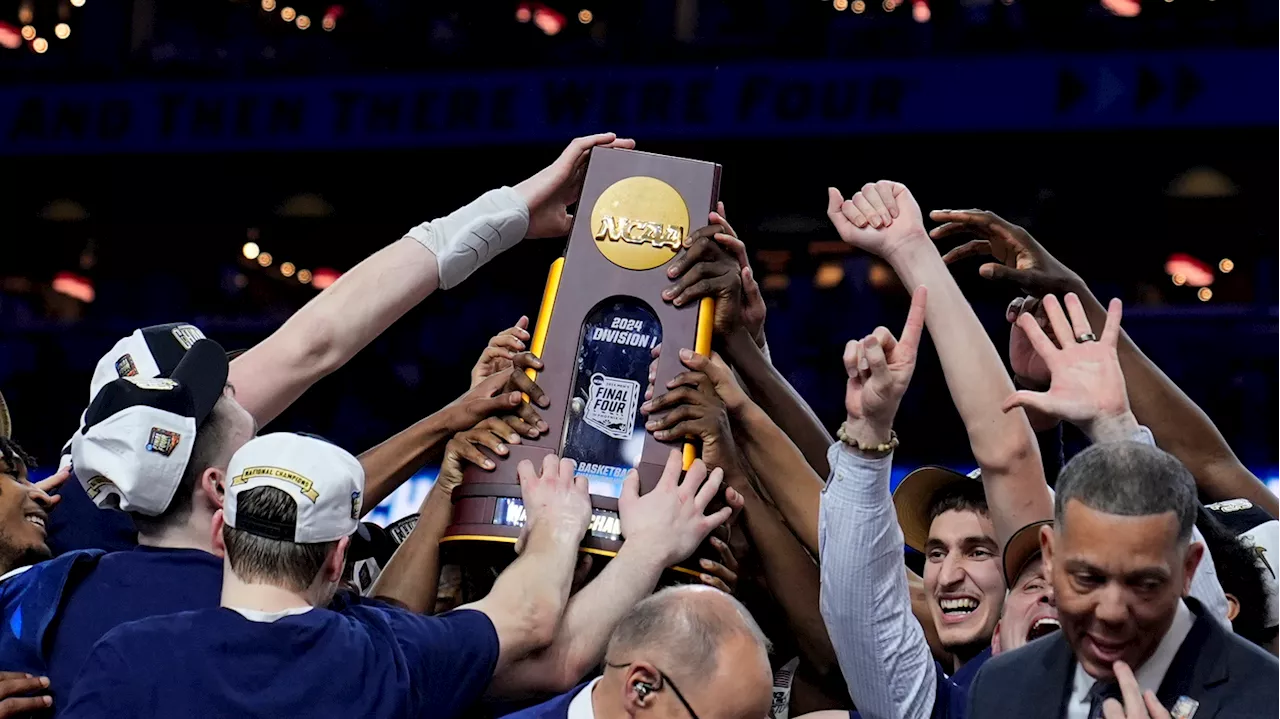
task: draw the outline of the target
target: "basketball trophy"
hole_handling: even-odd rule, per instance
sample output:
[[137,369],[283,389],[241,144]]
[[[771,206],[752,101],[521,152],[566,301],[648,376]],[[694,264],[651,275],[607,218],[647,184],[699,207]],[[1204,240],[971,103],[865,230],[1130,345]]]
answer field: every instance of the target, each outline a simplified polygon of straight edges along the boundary
[[[672,283],[664,266],[677,254],[684,239],[717,203],[721,168],[718,164],[599,146],[592,151],[566,253],[552,264],[532,337],[531,352],[542,360],[545,369],[535,377],[551,404],[540,411],[550,430],[536,439],[525,438],[504,457],[488,454],[497,467],[489,472],[468,464],[461,484],[454,489],[452,522],[442,541],[446,543],[516,543],[525,518],[515,466],[525,458],[538,467],[548,452],[577,461],[577,473],[588,478],[594,515],[581,551],[611,558],[622,545],[617,501],[628,470],[638,470],[641,495],[657,484],[669,454],[680,443],[660,442],[645,430],[641,410],[651,362],[657,357],[655,388],[662,388],[683,369],[677,351],[683,347],[709,355],[713,317],[713,299],[679,308],[662,300],[660,292]],[[686,470],[696,456],[692,445],[683,445]],[[658,352],[659,343],[671,350]]]

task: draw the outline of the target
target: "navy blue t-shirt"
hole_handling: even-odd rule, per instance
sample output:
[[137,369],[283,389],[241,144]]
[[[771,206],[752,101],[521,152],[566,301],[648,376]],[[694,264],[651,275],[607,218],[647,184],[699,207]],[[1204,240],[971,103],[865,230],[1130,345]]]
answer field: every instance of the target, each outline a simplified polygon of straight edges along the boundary
[[[992,647],[986,649],[967,662],[953,675],[947,675],[938,661],[934,663],[937,686],[931,719],[964,719],[967,715],[967,704],[968,690],[979,670],[992,656]],[[851,719],[859,719],[861,715],[855,711],[851,713]]]
[[417,615],[379,602],[351,597],[334,603],[335,609],[319,608],[267,622],[253,621],[228,608],[206,609],[133,622],[111,631],[92,649],[61,716],[78,719],[118,719],[123,716],[186,717],[335,717],[427,717],[450,719],[478,700],[493,677],[499,650],[497,632],[486,614],[465,609],[438,616]]
[[97,506],[73,476],[59,488],[57,493],[62,497],[54,511],[49,512],[48,529],[48,545],[55,556],[69,551],[81,549],[100,549],[107,552],[131,550],[137,543],[137,533],[131,516],[117,509],[104,509]]
[[66,696],[85,659],[96,642],[111,630],[125,623],[155,616],[220,606],[223,560],[207,552],[193,549],[168,549],[140,546],[132,550],[110,553],[101,557],[96,566],[64,595],[61,609],[46,635],[48,674],[56,708]]

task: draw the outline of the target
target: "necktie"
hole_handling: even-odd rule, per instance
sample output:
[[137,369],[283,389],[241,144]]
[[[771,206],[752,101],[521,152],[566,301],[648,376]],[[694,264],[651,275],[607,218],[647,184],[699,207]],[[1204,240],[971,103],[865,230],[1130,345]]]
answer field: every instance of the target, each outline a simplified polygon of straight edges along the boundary
[[1086,695],[1090,705],[1088,719],[1101,719],[1103,712],[1103,704],[1107,698],[1114,698],[1119,699],[1120,695],[1116,684],[1109,682],[1097,681]]

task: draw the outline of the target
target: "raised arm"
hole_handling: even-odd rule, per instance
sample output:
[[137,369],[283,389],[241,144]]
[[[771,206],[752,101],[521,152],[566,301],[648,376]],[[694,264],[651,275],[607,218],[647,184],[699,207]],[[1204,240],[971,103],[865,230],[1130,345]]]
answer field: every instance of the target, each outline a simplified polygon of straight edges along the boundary
[[495,674],[503,671],[514,662],[552,643],[567,602],[579,544],[584,536],[591,517],[591,507],[586,478],[575,474],[574,461],[546,455],[539,475],[527,459],[517,466],[526,514],[526,539],[520,556],[500,574],[486,597],[464,607],[484,612],[492,622],[499,638],[499,657]]
[[[361,454],[359,459],[366,474],[366,507],[371,511],[431,458],[438,456],[444,445],[456,433],[467,431],[489,416],[501,414],[515,431],[532,437],[547,428],[533,404],[545,405],[545,395],[541,388],[522,371],[527,368],[542,369],[542,362],[527,352],[513,356],[504,370],[488,376],[450,404],[398,434]],[[528,396],[532,402],[522,401],[522,394]]]
[[670,262],[668,273],[674,281],[670,289],[671,296],[682,302],[690,301],[707,292],[705,288],[717,281],[730,288],[725,295],[717,298],[717,334],[721,337],[725,357],[739,374],[748,392],[771,416],[800,451],[818,476],[827,476],[825,452],[832,439],[809,406],[770,362],[764,332],[766,307],[746,254],[745,246],[724,217],[723,202],[716,212],[710,213],[708,226],[696,231],[686,243],[687,249]]
[[[1280,500],[1241,463],[1209,417],[1139,349],[1122,330],[1117,347],[1132,409],[1138,421],[1150,429],[1160,447],[1174,455],[1192,471],[1201,492],[1209,499],[1222,500],[1243,497],[1262,507],[1275,518],[1280,512]],[[1086,316],[1096,327],[1102,323],[1107,311],[1079,276],[1047,252],[1026,230],[984,210],[952,211],[931,212],[932,218],[945,223],[930,233],[936,238],[969,233],[979,238],[949,251],[944,259],[949,263],[977,255],[989,255],[995,260],[979,267],[981,277],[1010,283],[1038,295],[1073,292],[1080,297]]]
[[[701,441],[704,459],[725,469],[726,482],[744,499],[741,519],[754,542],[764,575],[796,638],[805,663],[821,676],[834,671],[835,655],[818,610],[818,571],[813,559],[784,523],[781,515],[758,495],[748,479],[750,471],[735,443],[742,433],[731,432],[731,420],[749,400],[734,380],[732,374],[717,354],[709,358],[682,350],[682,360],[691,371],[680,374],[673,380],[671,389],[649,403],[651,415],[649,426],[659,440],[686,437]],[[817,498],[821,482],[811,485],[814,516],[810,523],[816,527]],[[791,470],[808,467],[794,449]]]
[[409,310],[438,289],[450,289],[495,256],[525,238],[564,235],[571,223],[565,208],[577,200],[589,150],[596,145],[634,147],[634,141],[618,139],[611,133],[575,139],[553,164],[516,186],[493,190],[447,216],[415,227],[403,238],[366,258],[290,317],[278,331],[231,362],[229,380],[236,388],[238,401],[254,416],[260,426],[266,426],[317,381],[340,367]]
[[866,185],[853,199],[843,201],[837,189],[829,188],[828,214],[844,241],[886,259],[910,291],[926,286],[930,294],[926,322],[940,359],[951,396],[966,427],[974,457],[980,468],[993,523],[1000,546],[1020,527],[1052,516],[1052,506],[1039,454],[1038,444],[1023,410],[1002,412],[1002,403],[1014,390],[1001,358],[924,229],[920,208],[905,186],[891,181]]
[[562,693],[573,687],[602,660],[610,634],[625,614],[638,602],[653,591],[664,569],[689,557],[715,527],[727,520],[730,510],[727,506],[707,516],[706,509],[720,491],[723,473],[719,468],[708,473],[705,463],[697,459],[681,481],[682,453],[672,450],[659,482],[652,490],[640,497],[638,475],[633,471],[627,476],[618,504],[625,541],[617,556],[592,581],[571,598],[552,645],[519,661],[496,675],[488,693],[495,696],[514,698],[540,692]]
[[917,287],[901,341],[883,327],[864,339],[849,342],[843,355],[848,378],[845,395],[847,418],[842,432],[847,439],[833,444],[828,452],[833,472],[821,500],[820,519],[821,562],[821,609],[853,701],[863,715],[896,719],[922,719],[931,715],[937,691],[937,671],[926,638],[912,610],[911,595],[902,563],[903,536],[897,521],[889,489],[893,442],[892,426],[901,400],[913,375],[928,304],[935,300],[924,288]]
[[499,456],[508,454],[508,444],[517,444],[522,440],[508,424],[495,417],[488,417],[472,428],[451,437],[446,444],[439,473],[420,509],[418,522],[409,536],[398,548],[373,585],[371,596],[393,602],[415,613],[433,614],[438,591],[440,569],[439,558],[439,545],[451,520],[452,508],[451,492],[462,481],[464,460],[488,470],[495,465],[476,447],[483,446]]

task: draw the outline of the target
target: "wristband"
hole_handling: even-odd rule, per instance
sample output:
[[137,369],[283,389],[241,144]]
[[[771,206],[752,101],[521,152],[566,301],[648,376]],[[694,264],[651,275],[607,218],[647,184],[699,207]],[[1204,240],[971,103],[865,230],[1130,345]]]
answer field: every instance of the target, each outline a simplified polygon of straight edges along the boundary
[[437,260],[440,289],[447,290],[457,286],[480,267],[502,252],[518,243],[528,231],[529,210],[523,199],[511,187],[503,187],[486,193],[474,201],[446,216],[411,228],[406,234],[434,254]]
[[888,442],[872,445],[864,445],[859,441],[850,436],[846,430],[846,423],[842,423],[837,430],[837,438],[842,442],[863,452],[879,454],[887,454],[895,450],[899,445],[899,441],[895,431],[891,430],[890,434],[890,438]]

